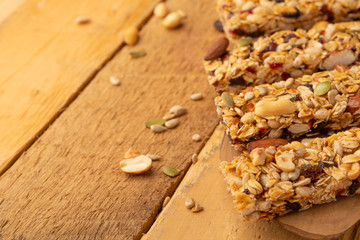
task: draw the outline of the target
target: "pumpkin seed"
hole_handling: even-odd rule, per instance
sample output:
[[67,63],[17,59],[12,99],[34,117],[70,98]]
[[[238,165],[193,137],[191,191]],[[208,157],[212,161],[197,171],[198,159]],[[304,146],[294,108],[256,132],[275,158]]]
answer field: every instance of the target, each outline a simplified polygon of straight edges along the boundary
[[252,43],[253,39],[250,37],[245,37],[247,38],[243,38],[239,39],[238,44],[241,46],[246,46]]
[[146,125],[145,123],[146,127],[150,128],[152,124],[153,125],[164,125],[166,121],[164,120],[166,119],[153,119],[151,120],[147,122],[146,121]]
[[234,103],[232,96],[227,92],[223,92],[221,96],[222,99],[225,105],[229,107],[233,107]]
[[326,94],[331,88],[331,83],[329,82],[322,82],[318,84],[314,90],[314,94],[318,95],[319,96]]
[[147,53],[143,50],[139,50],[141,51],[135,51],[128,53],[130,54],[132,58],[137,58],[144,57]]
[[178,169],[174,167],[170,166],[163,166],[162,169],[163,171],[167,176],[174,177],[180,174],[181,171]]

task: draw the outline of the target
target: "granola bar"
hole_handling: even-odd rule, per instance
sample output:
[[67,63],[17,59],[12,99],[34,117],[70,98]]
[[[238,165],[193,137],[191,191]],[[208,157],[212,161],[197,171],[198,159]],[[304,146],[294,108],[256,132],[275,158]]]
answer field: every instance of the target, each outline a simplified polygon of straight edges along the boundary
[[296,78],[307,74],[311,74],[319,70],[330,70],[339,64],[347,65],[358,64],[360,44],[360,22],[352,22],[332,24],[325,22],[320,22],[307,32],[301,29],[294,31],[281,31],[264,38],[259,38],[254,42],[244,46],[239,44],[230,52],[212,60],[204,61],[204,65],[208,75],[209,82],[220,93],[224,91],[233,92],[237,93],[247,85],[253,86],[258,84],[271,83],[276,81],[285,80],[290,77]]
[[249,153],[245,151],[241,156],[236,156],[232,162],[222,162],[221,166],[228,188],[233,196],[236,207],[247,221],[262,218],[269,219],[295,211],[305,210],[315,205],[335,201],[338,196],[349,196],[360,193],[360,128],[353,128],[347,131],[338,133],[326,138],[317,138],[303,143],[295,141],[289,144],[280,147],[256,148]]
[[228,38],[235,41],[242,35],[260,36],[266,33],[270,33],[281,30],[293,30],[298,28],[309,29],[317,22],[322,21],[341,22],[359,18],[360,14],[359,8],[360,4],[359,0],[312,0],[314,1],[303,0],[297,1],[289,0],[217,0],[217,10]]
[[282,138],[293,139],[311,133],[330,133],[330,130],[340,130],[350,126],[354,126],[360,123],[360,93],[359,89],[360,83],[360,66],[354,66],[349,69],[345,66],[339,66],[334,70],[315,73],[312,75],[306,75],[301,78],[296,79],[290,78],[284,81],[247,88],[237,95],[236,94],[224,92],[222,95],[215,98],[215,102],[218,114],[226,127],[226,131],[235,149],[240,150],[244,149],[246,143],[257,140],[267,138]]

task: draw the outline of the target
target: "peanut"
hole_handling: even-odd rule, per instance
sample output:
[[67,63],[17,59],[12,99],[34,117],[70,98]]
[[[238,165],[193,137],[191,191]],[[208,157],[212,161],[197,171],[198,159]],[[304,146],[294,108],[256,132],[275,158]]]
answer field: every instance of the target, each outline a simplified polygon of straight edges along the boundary
[[294,113],[297,109],[296,104],[287,99],[282,99],[276,101],[262,100],[255,104],[255,115],[262,117],[279,116],[286,115]]

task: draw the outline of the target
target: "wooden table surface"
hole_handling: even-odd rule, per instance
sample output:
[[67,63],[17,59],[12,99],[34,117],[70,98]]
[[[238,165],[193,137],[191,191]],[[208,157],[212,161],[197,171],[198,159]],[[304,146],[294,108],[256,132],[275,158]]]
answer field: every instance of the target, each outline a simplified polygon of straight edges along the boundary
[[[218,168],[218,153],[223,131],[218,122],[213,101],[216,92],[208,85],[202,65],[202,58],[209,45],[221,35],[211,25],[217,18],[213,0],[189,1],[166,0],[169,10],[182,10],[188,14],[181,28],[173,30],[163,28],[160,20],[151,15],[153,7],[159,0],[104,0],[100,1],[82,0],[0,0],[0,214],[0,239],[141,239],[250,239],[305,239],[285,230],[275,221],[261,221],[254,223],[241,223],[233,209],[230,197]],[[149,173],[139,176],[129,176],[120,171],[119,162],[129,147],[137,148],[142,154],[155,153],[163,157],[155,163]],[[156,135],[144,127],[144,122],[165,115],[170,107],[177,104],[186,106],[189,113],[180,118],[180,125],[175,129]],[[130,26],[141,27],[139,44],[125,47],[119,32]],[[192,196],[204,206],[205,210],[197,214],[187,211],[183,205],[185,196]],[[163,174],[161,168],[165,165],[171,165],[181,169],[179,177],[171,178]],[[360,239],[359,226],[353,226],[340,239]],[[146,50],[147,56],[137,59],[130,59],[129,51]],[[86,16],[92,20],[89,24],[81,25],[74,23],[77,16]],[[205,97],[200,101],[191,101],[189,95],[201,91]],[[111,76],[118,78],[122,84],[116,87],[108,83]],[[174,196],[162,212],[162,202],[166,196]],[[197,132],[202,136],[201,142],[193,142],[190,137]],[[192,153],[199,153],[199,163],[191,165]]]

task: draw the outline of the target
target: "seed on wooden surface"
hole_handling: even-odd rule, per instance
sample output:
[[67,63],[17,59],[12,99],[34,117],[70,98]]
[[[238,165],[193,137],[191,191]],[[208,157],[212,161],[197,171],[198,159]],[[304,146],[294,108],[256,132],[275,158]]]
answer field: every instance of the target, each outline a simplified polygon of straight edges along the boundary
[[155,124],[156,125],[151,125],[150,128],[154,133],[159,133],[163,132],[167,130],[167,128],[161,125]]
[[171,114],[175,114],[176,117],[178,117],[185,114],[187,111],[188,110],[184,107],[179,105],[177,105],[173,106],[171,109],[170,107],[170,112]]
[[163,18],[167,15],[168,11],[168,10],[165,3],[163,2],[158,3],[155,7],[153,12],[154,16],[155,16],[159,18]]
[[141,155],[134,158],[127,159],[120,161],[120,164],[121,170],[128,174],[135,175],[143,174],[149,171],[151,171],[150,170],[152,166],[152,160],[148,157],[144,155]]
[[76,23],[81,24],[86,24],[91,22],[91,19],[88,17],[82,16],[80,16],[76,18],[75,21]]
[[155,161],[160,160],[161,157],[159,155],[155,154],[147,154],[146,156],[150,158],[151,159],[153,160],[151,161]]
[[223,92],[221,96],[222,100],[226,106],[231,107],[233,107],[234,103],[232,96],[227,92]]
[[146,51],[142,50],[138,51],[134,51],[130,52],[129,53],[132,58],[140,58],[146,56],[147,52],[146,54]]
[[169,120],[165,122],[165,126],[170,129],[177,127],[179,124],[179,120],[176,118]]
[[196,202],[195,201],[195,206],[190,210],[195,213],[205,210],[204,209],[201,205]]
[[162,207],[163,208],[165,208],[168,203],[169,203],[170,199],[170,197],[168,196],[166,196],[163,202]]
[[180,12],[171,12],[164,18],[163,22],[163,26],[169,29],[173,29],[179,27],[181,25],[183,17]]
[[203,99],[203,97],[202,93],[195,93],[191,95],[190,98],[190,99],[195,101]]
[[148,128],[152,126],[153,125],[164,125],[166,121],[164,120],[166,119],[153,119],[145,123],[146,127],[148,127]]
[[124,155],[125,160],[126,159],[130,158],[134,158],[140,155],[140,152],[137,150],[133,148],[129,148]]
[[224,32],[223,26],[221,21],[220,20],[216,20],[213,24],[214,28],[218,31],[220,32]]
[[201,136],[199,134],[195,134],[192,136],[192,140],[196,142],[197,142],[201,141]]
[[137,28],[135,27],[130,27],[126,29],[125,30],[123,33],[123,39],[126,44],[131,45],[135,45],[137,43],[138,39],[138,35],[139,33]]
[[219,39],[209,48],[209,49],[204,58],[205,61],[213,60],[221,56],[225,53],[229,43],[228,39],[224,37],[223,37]]
[[111,76],[110,79],[110,83],[115,86],[119,86],[120,84],[120,80],[118,78]]
[[167,176],[174,177],[179,175],[181,171],[178,169],[174,167],[170,166],[163,166],[162,169],[163,171]]
[[185,204],[186,208],[191,209],[195,206],[195,202],[192,198],[188,197],[187,197],[185,201]]
[[176,117],[175,113],[170,113],[166,115],[162,118],[165,119],[167,121]]
[[198,160],[198,156],[195,152],[192,156],[192,163],[195,164]]

